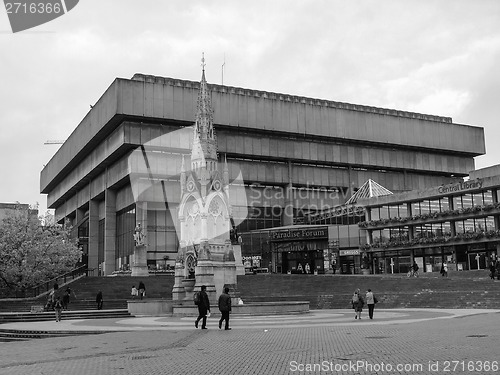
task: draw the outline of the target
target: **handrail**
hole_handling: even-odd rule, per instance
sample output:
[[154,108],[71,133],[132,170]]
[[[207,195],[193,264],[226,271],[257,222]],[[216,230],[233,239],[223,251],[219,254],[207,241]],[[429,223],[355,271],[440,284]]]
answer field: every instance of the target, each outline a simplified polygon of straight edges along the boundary
[[88,269],[87,264],[66,273],[44,282],[36,286],[29,289],[28,296],[33,297],[37,297],[42,294],[50,291],[55,283],[59,283],[61,280],[64,285],[68,279],[73,280],[78,277],[84,276],[88,276],[89,272],[93,272],[93,269]]

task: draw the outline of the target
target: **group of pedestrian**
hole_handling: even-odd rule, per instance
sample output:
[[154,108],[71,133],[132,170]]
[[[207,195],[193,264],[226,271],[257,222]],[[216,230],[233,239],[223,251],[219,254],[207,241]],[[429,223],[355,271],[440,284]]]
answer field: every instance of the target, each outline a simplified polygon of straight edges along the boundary
[[[210,315],[210,302],[208,296],[206,292],[206,285],[202,285],[200,291],[195,296],[195,304],[197,305],[199,314],[195,322],[195,327],[198,328],[200,320],[202,321],[201,329],[206,329],[207,319]],[[222,325],[224,322],[224,330],[232,330],[229,326],[229,317],[231,310],[231,297],[229,294],[229,288],[225,286],[223,293],[219,296],[218,301],[218,308],[221,313],[221,317],[218,324],[220,329],[222,329]]]
[[361,313],[366,301],[368,308],[369,314],[369,318],[373,320],[374,308],[376,303],[378,303],[378,300],[373,293],[371,289],[367,290],[365,295],[363,299],[363,297],[359,288],[354,291],[352,298],[352,306],[355,312],[355,319],[361,320]]
[[141,281],[140,281],[137,289],[134,284],[132,287],[131,292],[132,299],[133,298],[134,300],[137,296],[138,297],[142,300],[144,296],[145,298],[146,293],[146,289],[145,284]]

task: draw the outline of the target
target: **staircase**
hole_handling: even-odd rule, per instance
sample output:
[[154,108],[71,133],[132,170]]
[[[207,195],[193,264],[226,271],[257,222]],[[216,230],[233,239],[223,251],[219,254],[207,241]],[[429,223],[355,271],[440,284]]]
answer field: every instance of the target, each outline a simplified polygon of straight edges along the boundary
[[[72,295],[70,299],[69,310],[73,311],[78,310],[96,310],[96,305],[95,298],[98,291],[102,291],[104,300],[103,307],[103,311],[121,309],[127,309],[127,300],[132,299],[130,294],[133,284],[137,287],[141,279],[128,276],[119,276],[115,277],[85,277],[60,287],[56,295],[62,297],[68,285],[76,296],[76,298]],[[174,281],[174,277],[169,275],[153,276],[146,278],[141,278],[146,286],[146,294],[147,298],[171,298]],[[0,300],[0,314],[6,312],[27,312],[31,311],[32,306],[42,306],[46,304],[47,296],[43,296],[38,298],[24,299],[6,299]]]
[[261,274],[238,277],[238,288],[244,301],[248,302],[259,301],[303,300],[310,301],[310,309],[340,309],[351,308],[351,298],[355,289],[359,288],[364,293],[370,287],[380,302],[377,308],[483,308],[500,309],[500,281],[490,279],[487,271],[450,272],[446,279],[437,274],[423,274],[417,278],[408,278],[403,274],[391,275],[370,275],[366,276],[350,275],[275,275]]
[[[500,309],[500,281],[490,279],[486,270],[476,271],[450,272],[446,279],[435,273],[423,273],[417,278],[407,278],[404,274],[386,275],[298,275],[262,274],[238,276],[238,289],[244,302],[264,301],[310,301],[310,309],[335,309],[350,308],[351,296],[356,288],[360,288],[363,292],[370,288],[381,302],[376,307],[383,308],[485,308]],[[127,309],[127,300],[131,299],[130,292],[133,284],[137,286],[142,279],[146,286],[146,298],[155,298],[172,299],[173,275],[163,275],[141,278],[128,276],[106,277],[85,277],[77,280],[69,285],[76,295],[70,302],[68,314],[74,311],[96,311],[95,294],[101,289],[104,299],[104,306],[102,312]],[[20,312],[29,313],[31,306],[45,304],[45,297],[40,299],[12,299],[0,301],[0,312]],[[66,287],[62,287],[59,293],[63,293]]]

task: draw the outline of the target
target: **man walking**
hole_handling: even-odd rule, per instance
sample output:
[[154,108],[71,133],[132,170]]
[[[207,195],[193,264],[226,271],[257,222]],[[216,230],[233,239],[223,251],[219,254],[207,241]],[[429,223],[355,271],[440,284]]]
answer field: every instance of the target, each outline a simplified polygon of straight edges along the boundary
[[369,313],[369,318],[372,319],[373,319],[373,315],[375,303],[377,302],[376,298],[371,290],[372,289],[368,289],[366,293],[366,302],[368,307]]
[[219,321],[219,329],[223,328],[222,327],[222,323],[225,319],[225,330],[230,330],[229,325],[229,317],[231,309],[231,298],[229,294],[229,288],[225,287],[223,292],[219,297],[218,303],[219,309],[222,315]]
[[207,311],[209,314],[210,310],[210,304],[207,293],[206,292],[206,287],[207,286],[203,285],[201,286],[201,290],[199,293],[199,298],[198,307],[199,315],[195,322],[195,327],[198,328],[198,324],[201,319],[203,319],[202,322],[202,329],[206,329]]
[[96,299],[97,309],[100,310],[103,308],[103,296],[102,291],[99,290],[96,296]]

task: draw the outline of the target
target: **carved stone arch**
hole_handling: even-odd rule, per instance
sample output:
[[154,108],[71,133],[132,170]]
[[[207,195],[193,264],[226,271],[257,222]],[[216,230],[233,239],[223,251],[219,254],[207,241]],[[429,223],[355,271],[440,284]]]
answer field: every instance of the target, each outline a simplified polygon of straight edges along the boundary
[[228,207],[226,203],[222,194],[213,194],[207,202],[207,230],[208,238],[212,238],[218,242],[223,243],[229,235],[229,230],[230,226],[229,220]]
[[202,213],[201,200],[197,198],[196,194],[191,194],[187,196],[181,208],[182,210],[181,214],[184,219],[183,236],[183,240],[196,243],[199,242],[200,236],[201,221]]

